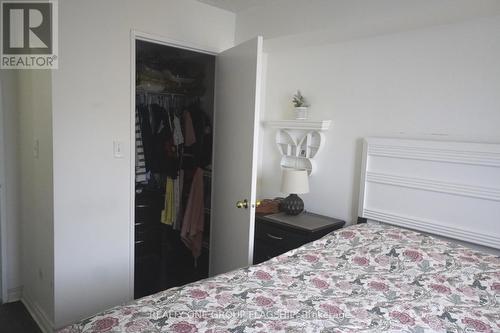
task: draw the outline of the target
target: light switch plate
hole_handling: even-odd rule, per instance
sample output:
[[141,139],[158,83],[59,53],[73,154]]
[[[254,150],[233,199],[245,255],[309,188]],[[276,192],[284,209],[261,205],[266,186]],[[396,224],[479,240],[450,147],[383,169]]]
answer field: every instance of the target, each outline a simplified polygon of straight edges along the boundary
[[39,141],[38,139],[34,139],[33,146],[33,155],[35,159],[38,159],[39,157]]
[[119,141],[113,141],[113,152],[114,158],[122,158],[124,157],[123,152],[123,142]]

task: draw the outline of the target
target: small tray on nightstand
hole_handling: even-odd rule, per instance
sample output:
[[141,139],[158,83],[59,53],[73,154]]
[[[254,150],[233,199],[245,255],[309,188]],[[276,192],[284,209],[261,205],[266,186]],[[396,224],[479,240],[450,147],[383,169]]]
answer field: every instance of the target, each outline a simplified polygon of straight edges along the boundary
[[266,220],[289,227],[301,230],[308,232],[316,232],[334,226],[338,229],[345,225],[345,221],[338,219],[321,215],[308,212],[304,212],[296,216],[288,215],[283,212],[275,214],[262,216],[261,219]]

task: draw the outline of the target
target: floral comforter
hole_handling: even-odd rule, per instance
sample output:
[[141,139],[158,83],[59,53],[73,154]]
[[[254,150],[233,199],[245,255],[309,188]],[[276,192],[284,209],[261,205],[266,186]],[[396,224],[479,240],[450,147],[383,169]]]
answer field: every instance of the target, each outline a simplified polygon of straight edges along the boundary
[[472,250],[408,230],[375,224],[361,224],[342,229],[323,238],[261,264],[241,269],[181,287],[170,289],[106,311],[64,329],[60,333],[93,332],[172,332],[183,333],[206,332],[214,333],[231,332],[467,332],[500,332],[500,258]]

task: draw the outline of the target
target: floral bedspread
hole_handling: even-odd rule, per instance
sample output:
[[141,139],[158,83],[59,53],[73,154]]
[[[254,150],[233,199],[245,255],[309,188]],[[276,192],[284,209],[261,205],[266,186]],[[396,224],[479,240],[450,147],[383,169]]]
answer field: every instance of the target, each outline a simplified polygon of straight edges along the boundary
[[467,332],[500,332],[500,257],[474,251],[428,236],[395,227],[372,224],[361,224],[342,229],[323,238],[261,264],[227,273],[181,287],[170,289],[106,311],[64,329],[60,333],[93,332],[172,332],[183,333],[206,332],[214,333],[231,332]]

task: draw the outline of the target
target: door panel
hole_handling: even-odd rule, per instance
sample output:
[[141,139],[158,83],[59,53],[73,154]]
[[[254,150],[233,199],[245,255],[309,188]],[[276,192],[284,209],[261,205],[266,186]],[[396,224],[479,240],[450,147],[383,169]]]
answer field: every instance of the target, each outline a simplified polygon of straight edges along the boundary
[[253,256],[255,206],[251,204],[247,209],[236,207],[236,201],[247,199],[250,203],[255,203],[257,167],[257,153],[262,62],[262,38],[260,36],[223,52],[217,56],[216,66],[214,137],[211,237],[210,244],[210,276],[252,264]]

